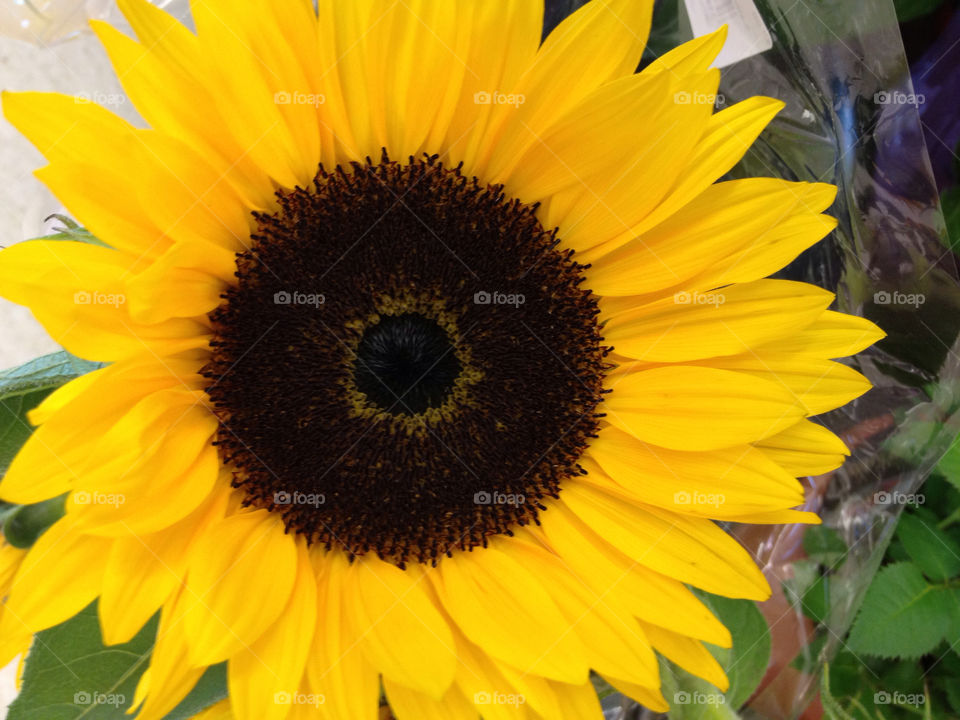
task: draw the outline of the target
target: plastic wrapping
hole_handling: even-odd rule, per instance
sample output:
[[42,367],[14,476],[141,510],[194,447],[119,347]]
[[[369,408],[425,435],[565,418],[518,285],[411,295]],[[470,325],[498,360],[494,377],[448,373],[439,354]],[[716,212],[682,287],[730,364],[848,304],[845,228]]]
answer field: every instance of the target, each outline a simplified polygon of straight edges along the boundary
[[[853,453],[841,470],[808,480],[807,508],[819,512],[825,525],[836,530],[849,548],[844,561],[828,567],[806,561],[802,542],[807,526],[738,526],[730,528],[755,555],[774,589],[773,598],[760,606],[772,631],[773,651],[766,677],[740,715],[767,718],[819,717],[819,673],[841,643],[878,566],[901,508],[910,501],[923,502],[919,487],[957,434],[960,304],[956,259],[949,251],[936,188],[917,111],[924,98],[914,94],[892,0],[756,0],[755,5],[773,39],[773,48],[724,68],[718,103],[728,105],[757,94],[782,98],[788,105],[730,176],[772,176],[837,184],[840,190],[831,214],[839,218],[839,229],[784,270],[781,276],[813,283],[837,292],[836,310],[870,317],[889,337],[852,361],[876,386],[867,395],[819,420],[843,437]],[[693,37],[687,9],[682,0],[660,0],[645,61]],[[817,577],[830,577],[830,594],[822,621],[815,624],[799,606],[798,597],[783,590],[810,580],[811,565]],[[609,719],[650,716],[620,698],[606,698]],[[550,23],[582,2],[551,3]],[[716,11],[742,3],[693,0]]]
[[[67,40],[88,29],[89,19],[107,19],[113,22],[123,18],[117,9],[116,0],[5,0],[0,11],[0,35],[42,46],[50,46]],[[153,0],[153,4],[172,12],[184,13],[187,3],[183,0]]]
[[69,38],[82,31],[87,27],[88,18],[105,16],[113,3],[109,0],[15,0],[4,3],[6,7],[0,13],[0,35],[6,36],[43,46],[53,44]]

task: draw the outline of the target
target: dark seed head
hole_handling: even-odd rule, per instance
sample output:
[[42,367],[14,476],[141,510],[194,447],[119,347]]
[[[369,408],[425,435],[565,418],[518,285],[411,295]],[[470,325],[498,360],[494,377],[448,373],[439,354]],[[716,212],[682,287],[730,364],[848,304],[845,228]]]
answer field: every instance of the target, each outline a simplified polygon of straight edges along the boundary
[[312,188],[280,193],[277,213],[260,215],[252,249],[237,256],[237,281],[211,316],[215,331],[211,360],[203,372],[221,423],[217,443],[248,503],[282,513],[288,530],[355,555],[371,552],[402,567],[407,561],[436,562],[441,556],[485,544],[488,537],[537,520],[546,498],[558,496],[564,480],[581,472],[577,462],[597,426],[605,363],[595,298],[582,287],[582,268],[536,220],[536,208],[505,197],[500,186],[487,186],[431,158],[400,164],[384,159],[318,173]]
[[368,400],[387,412],[414,415],[440,406],[453,388],[462,368],[453,347],[453,342],[446,331],[434,321],[415,313],[406,313],[399,315],[388,315],[366,328],[357,347],[354,368],[354,380],[357,388]]

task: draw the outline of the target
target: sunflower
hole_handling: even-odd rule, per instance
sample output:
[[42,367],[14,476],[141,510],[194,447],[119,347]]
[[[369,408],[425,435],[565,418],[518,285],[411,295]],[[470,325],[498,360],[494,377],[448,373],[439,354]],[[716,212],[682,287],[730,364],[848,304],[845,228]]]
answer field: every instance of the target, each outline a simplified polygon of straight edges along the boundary
[[563,21],[541,44],[543,4],[529,0],[283,1],[267,3],[194,2],[195,34],[144,0],[119,0],[138,41],[100,22],[93,25],[148,129],[137,129],[98,105],[57,94],[5,93],[4,113],[50,160],[37,174],[103,245],[39,240],[0,252],[0,287],[5,297],[30,307],[58,343],[82,358],[110,363],[56,390],[30,416],[37,428],[0,484],[3,500],[28,504],[69,493],[65,515],[31,547],[15,576],[0,626],[0,636],[12,642],[70,618],[96,599],[105,642],[126,642],[159,610],[157,644],[135,695],[140,720],[164,717],[211,665],[227,661],[231,711],[236,718],[376,718],[381,688],[399,719],[602,717],[590,670],[652,709],[663,710],[657,655],[725,689],[726,677],[703,643],[729,647],[731,635],[689,588],[763,601],[770,589],[748,553],[715,522],[815,522],[796,477],[836,469],[847,452],[842,441],[808,417],[841,406],[870,388],[865,378],[834,359],[859,352],[883,335],[866,320],[830,311],[833,294],[808,284],[767,278],[833,229],[834,186],[758,177],[720,182],[783,105],[758,96],[714,113],[719,72],[709,67],[724,42],[724,30],[687,42],[636,73],[651,21],[652,0],[593,0]]

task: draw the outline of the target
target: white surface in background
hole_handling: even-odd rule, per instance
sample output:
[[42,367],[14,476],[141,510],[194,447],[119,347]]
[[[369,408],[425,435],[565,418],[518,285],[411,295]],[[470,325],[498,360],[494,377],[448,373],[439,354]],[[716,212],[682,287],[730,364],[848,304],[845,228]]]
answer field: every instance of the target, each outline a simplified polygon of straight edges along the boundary
[[87,28],[87,18],[103,16],[110,10],[111,0],[5,0],[0,11],[0,35],[38,44],[46,44],[64,39]]
[[[103,50],[92,33],[86,31],[64,42],[48,47],[40,47],[6,37],[0,37],[0,88],[7,90],[29,90],[54,91],[97,98],[114,98],[109,109],[131,120],[136,118],[135,112],[129,103],[121,101],[124,97]],[[31,173],[45,164],[43,157],[6,120],[0,120],[0,245],[6,246],[27,238],[50,233],[53,222],[44,224],[43,219],[52,213],[63,212],[63,208]],[[0,299],[0,368],[12,367],[42,354],[56,351],[58,347],[37,324],[28,310]],[[0,15],[10,11],[0,8]]]
[[726,43],[712,67],[721,68],[773,48],[772,38],[753,0],[684,0],[694,37],[698,37],[713,32],[723,25],[728,25],[728,34]]

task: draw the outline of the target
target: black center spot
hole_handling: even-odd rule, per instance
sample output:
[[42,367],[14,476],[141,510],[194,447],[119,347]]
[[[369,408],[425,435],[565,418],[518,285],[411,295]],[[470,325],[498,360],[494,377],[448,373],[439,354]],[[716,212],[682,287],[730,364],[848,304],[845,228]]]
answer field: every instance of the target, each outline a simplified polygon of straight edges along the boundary
[[484,545],[489,537],[538,520],[547,498],[559,496],[565,482],[582,472],[578,461],[597,429],[606,364],[595,295],[583,287],[582,267],[537,220],[537,210],[432,158],[401,164],[384,159],[318,173],[313,186],[279,193],[277,211],[259,214],[251,249],[237,256],[237,281],[210,317],[215,333],[204,375],[211,380],[207,390],[221,423],[216,442],[248,504],[280,513],[289,531],[353,556],[371,552],[402,567],[407,562],[435,563],[442,556]]
[[372,402],[387,412],[413,415],[441,405],[452,389],[462,369],[447,332],[434,321],[414,313],[405,313],[401,315],[384,317],[364,331],[357,349],[354,376],[357,388]]

